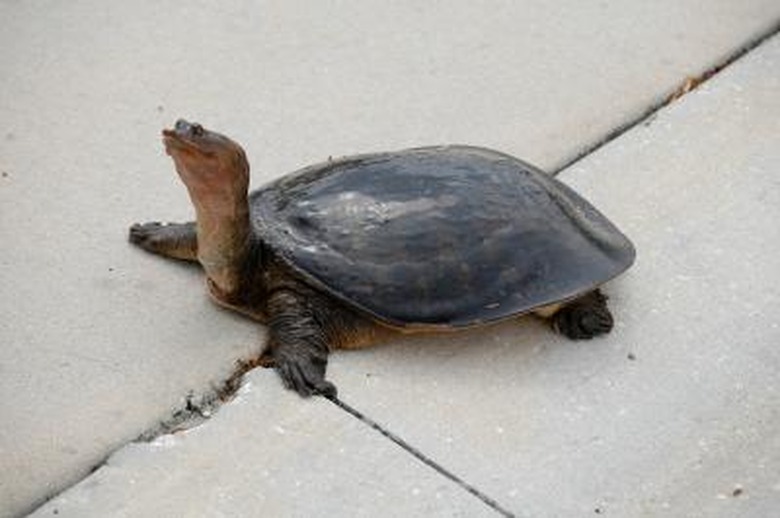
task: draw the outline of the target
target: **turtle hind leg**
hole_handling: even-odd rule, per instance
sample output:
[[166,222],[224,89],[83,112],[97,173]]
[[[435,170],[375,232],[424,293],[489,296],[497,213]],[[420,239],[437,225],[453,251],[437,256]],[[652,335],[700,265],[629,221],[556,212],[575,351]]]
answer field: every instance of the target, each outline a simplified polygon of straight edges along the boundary
[[147,251],[153,253],[167,257],[189,261],[197,261],[197,238],[195,222],[164,224],[157,222],[150,222],[142,224],[133,224],[129,230],[129,241]]
[[573,301],[568,303],[551,316],[552,328],[571,339],[590,339],[596,336],[609,333],[613,327],[614,321],[610,311],[607,306],[607,297],[597,289]]

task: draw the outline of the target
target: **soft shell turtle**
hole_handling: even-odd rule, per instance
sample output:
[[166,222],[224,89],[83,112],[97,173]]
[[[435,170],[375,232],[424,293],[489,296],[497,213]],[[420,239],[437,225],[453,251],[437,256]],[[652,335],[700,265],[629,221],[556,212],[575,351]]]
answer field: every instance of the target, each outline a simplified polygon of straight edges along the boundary
[[527,163],[497,151],[469,146],[426,147],[394,152],[359,155],[313,165],[272,182],[248,195],[249,165],[241,147],[227,137],[180,119],[172,130],[163,130],[163,142],[195,206],[196,222],[176,224],[149,223],[130,227],[130,241],[148,251],[170,257],[199,262],[206,271],[208,290],[215,301],[269,325],[269,341],[262,358],[277,369],[286,386],[303,394],[335,395],[335,387],[324,379],[328,353],[333,349],[359,347],[379,340],[391,333],[459,329],[489,323],[532,312],[549,319],[554,329],[573,339],[582,339],[609,332],[614,322],[598,286],[629,268],[636,254],[630,241],[608,220],[572,189]]

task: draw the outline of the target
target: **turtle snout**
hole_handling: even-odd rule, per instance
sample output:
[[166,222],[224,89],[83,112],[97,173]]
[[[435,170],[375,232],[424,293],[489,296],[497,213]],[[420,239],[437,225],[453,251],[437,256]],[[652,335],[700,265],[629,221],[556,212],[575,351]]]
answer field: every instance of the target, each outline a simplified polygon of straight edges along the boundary
[[197,123],[191,123],[183,119],[178,119],[175,124],[175,131],[178,135],[186,137],[198,137],[203,135],[204,131],[203,127]]

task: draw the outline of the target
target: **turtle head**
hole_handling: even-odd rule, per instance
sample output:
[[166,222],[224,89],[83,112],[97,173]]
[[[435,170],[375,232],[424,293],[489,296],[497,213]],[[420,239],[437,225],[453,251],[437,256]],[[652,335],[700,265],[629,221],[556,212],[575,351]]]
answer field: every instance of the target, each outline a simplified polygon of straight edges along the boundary
[[244,152],[240,145],[223,135],[206,129],[199,124],[178,119],[173,129],[163,129],[162,136],[166,151],[173,159],[177,173],[187,188],[196,213],[197,257],[206,272],[212,296],[222,303],[231,305],[244,284],[246,273],[243,269],[247,259],[252,251],[247,193],[249,182],[249,166]]
[[249,166],[244,151],[240,145],[223,135],[206,129],[202,125],[181,119],[175,123],[174,129],[166,129],[162,131],[163,140],[167,154],[172,157],[179,175],[192,194],[199,196],[215,196],[230,193],[245,197],[249,182]]

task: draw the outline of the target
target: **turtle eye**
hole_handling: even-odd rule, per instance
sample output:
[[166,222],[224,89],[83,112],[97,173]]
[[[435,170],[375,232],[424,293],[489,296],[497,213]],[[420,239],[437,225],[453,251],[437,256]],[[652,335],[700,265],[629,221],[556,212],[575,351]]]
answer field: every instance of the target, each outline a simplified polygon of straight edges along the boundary
[[204,130],[202,126],[200,124],[196,123],[191,126],[191,135],[196,137],[200,137],[204,134]]

